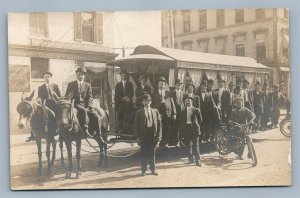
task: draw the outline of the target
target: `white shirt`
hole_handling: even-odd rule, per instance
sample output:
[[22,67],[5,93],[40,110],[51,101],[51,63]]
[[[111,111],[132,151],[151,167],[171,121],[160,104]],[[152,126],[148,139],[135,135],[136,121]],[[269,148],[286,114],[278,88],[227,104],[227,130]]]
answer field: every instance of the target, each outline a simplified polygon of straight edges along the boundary
[[187,124],[191,124],[192,123],[191,119],[192,111],[191,113],[192,107],[193,106],[185,108],[187,109]]
[[181,101],[182,91],[180,90],[175,90],[176,92],[176,100],[177,104],[178,104],[182,103],[179,101]]
[[189,92],[188,95],[189,97],[193,97],[195,95],[192,93],[190,94]]
[[159,94],[161,95],[162,99],[161,98],[161,103],[165,103],[165,90],[159,90]]
[[218,94],[219,92],[219,97],[220,99],[224,90],[224,88],[219,88]]
[[202,98],[203,101],[205,97],[205,92],[201,92]]
[[122,79],[122,84],[125,91],[125,86],[127,81],[123,81]]
[[145,108],[145,115],[147,119],[147,127],[151,127],[153,124],[152,115],[151,108],[149,107],[150,108],[146,107]]

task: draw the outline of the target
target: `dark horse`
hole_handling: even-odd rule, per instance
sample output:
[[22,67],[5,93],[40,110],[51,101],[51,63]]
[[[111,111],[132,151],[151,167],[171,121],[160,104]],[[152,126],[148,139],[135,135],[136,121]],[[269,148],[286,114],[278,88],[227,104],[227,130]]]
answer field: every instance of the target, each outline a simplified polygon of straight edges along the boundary
[[[73,169],[72,156],[72,142],[75,141],[76,143],[76,155],[77,163],[76,178],[79,178],[81,174],[81,161],[80,157],[81,147],[81,140],[85,136],[77,118],[77,110],[73,106],[73,105],[66,100],[58,100],[58,113],[56,121],[60,129],[60,134],[61,138],[65,143],[67,149],[68,157],[68,165],[65,176],[67,178],[71,178],[71,173]],[[99,146],[100,150],[100,157],[98,165],[104,167],[107,165],[107,145],[105,141],[107,140],[107,134],[109,127],[109,117],[106,111],[99,107],[94,107],[92,113],[88,111],[89,123],[89,132],[97,142]]]
[[[21,102],[17,106],[17,111],[19,115],[18,127],[23,129],[29,120],[31,129],[35,136],[36,137],[36,141],[38,152],[39,163],[38,168],[38,174],[41,175],[42,173],[42,156],[41,143],[42,139],[46,139],[46,153],[48,165],[48,172],[50,172],[54,164],[56,151],[56,141],[54,137],[57,135],[56,131],[57,129],[55,119],[55,115],[52,110],[51,110],[43,104],[39,104],[37,101],[33,100],[34,94],[34,90],[29,97],[24,97],[24,91],[21,98]],[[53,149],[52,154],[52,158],[50,161],[50,149],[51,143]]]

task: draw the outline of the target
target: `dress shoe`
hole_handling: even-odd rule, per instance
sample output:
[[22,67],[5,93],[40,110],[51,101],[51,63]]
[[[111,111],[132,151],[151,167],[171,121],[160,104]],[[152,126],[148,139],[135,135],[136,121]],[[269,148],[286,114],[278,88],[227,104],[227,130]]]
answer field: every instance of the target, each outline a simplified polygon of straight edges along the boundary
[[197,161],[196,162],[196,166],[201,167],[202,167],[202,166],[201,162]]
[[145,176],[146,174],[147,173],[143,172],[142,171],[141,176]]
[[158,176],[158,173],[154,171],[153,172],[152,170],[151,175]]
[[35,141],[35,137],[32,133],[26,140],[25,142]]
[[239,154],[236,158],[236,159],[241,160],[243,160],[243,157],[240,155]]
[[247,156],[249,159],[252,158],[252,154],[249,152],[247,155]]

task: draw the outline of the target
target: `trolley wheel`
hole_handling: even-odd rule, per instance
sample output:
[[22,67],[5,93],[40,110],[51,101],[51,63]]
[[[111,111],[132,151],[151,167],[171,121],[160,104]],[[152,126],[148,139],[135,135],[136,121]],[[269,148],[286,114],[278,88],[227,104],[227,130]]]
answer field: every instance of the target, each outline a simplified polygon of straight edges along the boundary
[[257,158],[255,150],[252,139],[248,136],[246,136],[246,141],[248,149],[249,154],[248,155],[250,154],[250,156],[249,156],[252,160],[253,167],[254,166],[258,165],[257,164]]
[[217,129],[215,135],[215,146],[220,155],[226,155],[230,153],[230,151],[228,147],[228,141],[227,137],[225,133],[222,129]]
[[284,119],[280,124],[280,130],[283,135],[287,137],[290,137],[291,135],[291,120],[287,119]]

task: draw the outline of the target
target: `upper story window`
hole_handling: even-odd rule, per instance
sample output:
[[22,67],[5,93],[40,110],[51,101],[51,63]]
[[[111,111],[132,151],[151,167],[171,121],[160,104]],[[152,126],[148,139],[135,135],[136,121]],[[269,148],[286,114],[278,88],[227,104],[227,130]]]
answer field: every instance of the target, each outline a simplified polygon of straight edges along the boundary
[[256,20],[264,19],[265,17],[265,9],[256,9],[255,12]]
[[38,12],[34,13],[29,13],[29,26],[30,36],[33,36],[47,38],[48,36],[48,17],[47,13],[43,13]]
[[244,44],[237,44],[236,47],[236,56],[245,56],[245,48]]
[[236,10],[235,11],[235,22],[236,24],[240,23],[244,23],[244,9],[238,9]]
[[266,59],[266,43],[264,42],[260,42],[256,43],[256,56],[258,60],[262,60]]
[[223,27],[225,24],[225,10],[223,9],[218,9],[217,12],[217,27]]
[[286,8],[284,8],[284,18],[288,19],[288,14],[289,16],[288,12],[288,9]]
[[205,10],[200,10],[199,13],[199,30],[206,30],[207,28],[207,11]]
[[183,19],[183,32],[185,33],[189,33],[190,31],[190,11],[182,11]]
[[102,14],[94,12],[75,12],[74,15],[74,27],[75,40],[80,40],[88,42],[102,43],[103,41],[103,21]]

